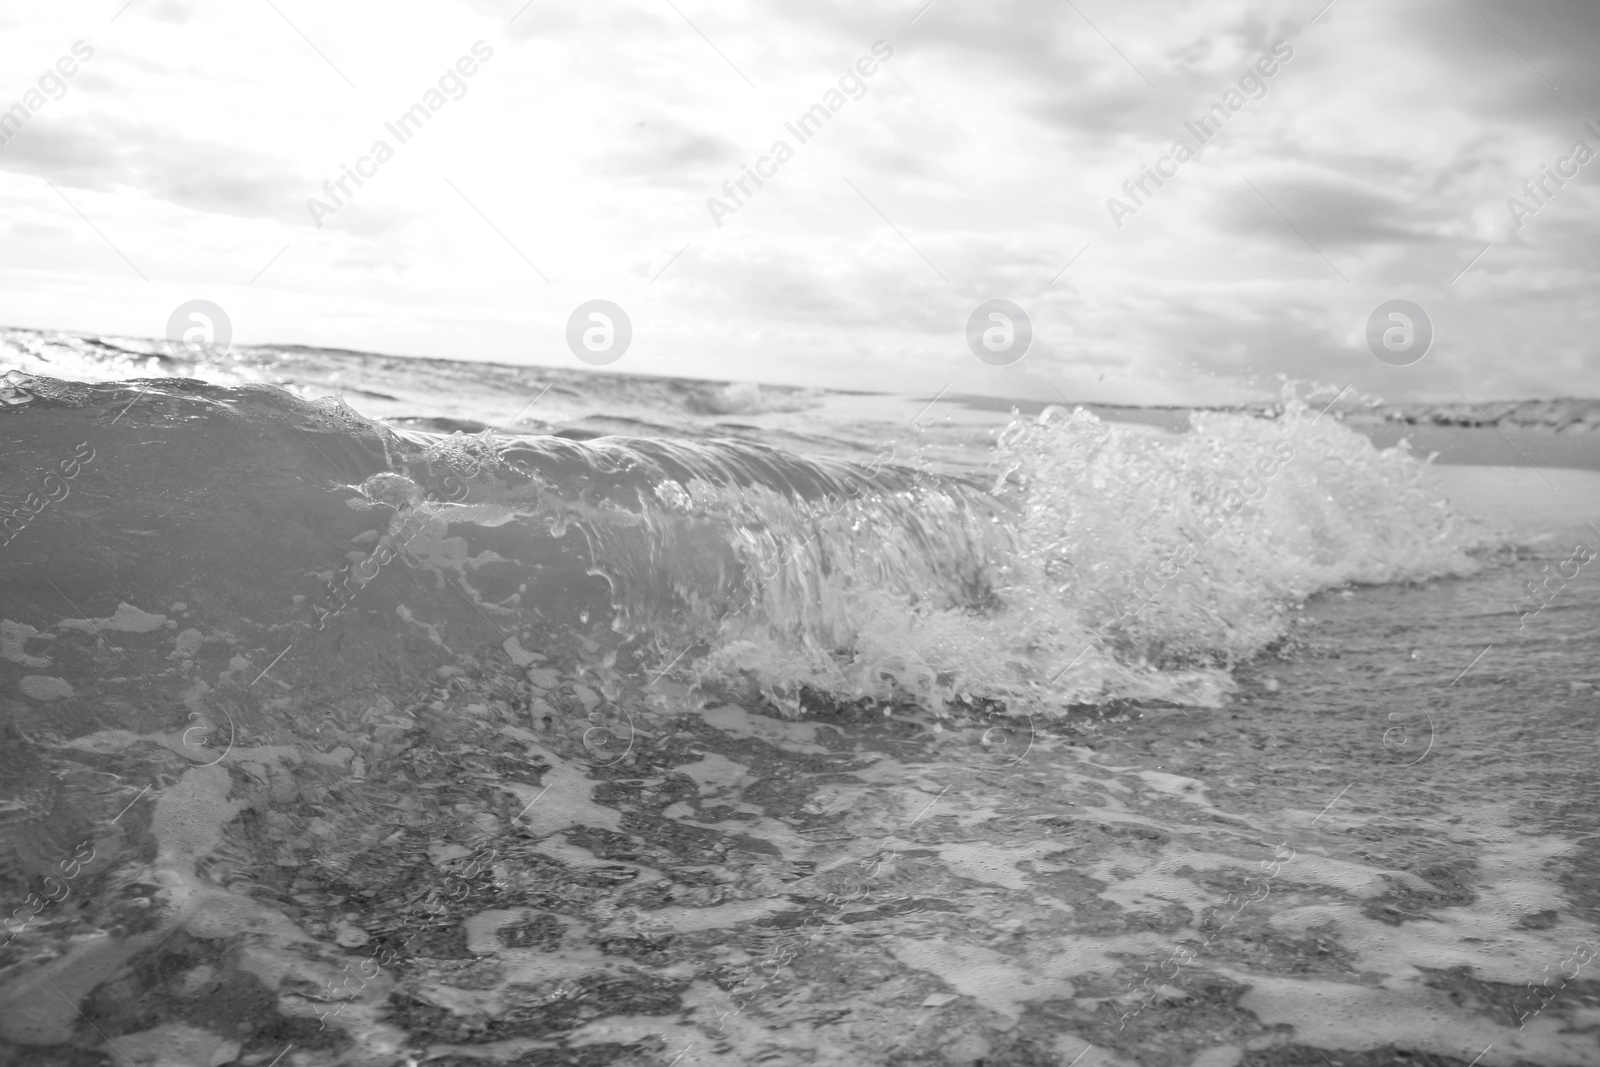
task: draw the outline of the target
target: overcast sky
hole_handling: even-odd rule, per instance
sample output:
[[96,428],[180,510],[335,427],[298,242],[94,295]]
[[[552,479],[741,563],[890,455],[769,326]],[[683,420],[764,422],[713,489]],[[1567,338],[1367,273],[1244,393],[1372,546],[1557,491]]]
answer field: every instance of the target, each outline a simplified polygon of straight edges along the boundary
[[[0,154],[0,324],[156,337],[179,302],[204,297],[227,309],[237,341],[301,343],[395,353],[579,366],[563,340],[568,315],[584,300],[607,298],[628,311],[635,340],[612,370],[932,393],[942,387],[1007,395],[1159,403],[1212,401],[1280,375],[1345,384],[1391,399],[1597,394],[1597,162],[1573,150],[1580,139],[1599,154],[1600,4],[1478,0],[1249,2],[745,2],[530,3],[324,4],[307,0],[10,2],[0,9],[0,112],[18,104]],[[1364,339],[1369,313],[1394,297],[1416,301],[1437,331],[1431,352],[1409,368],[1379,363]],[[964,325],[977,304],[997,297],[1023,307],[1036,335],[1021,363],[988,367],[968,350]],[[1174,145],[1213,103],[1227,119],[1196,158],[1179,160]],[[829,118],[805,143],[785,126],[819,103]],[[1578,173],[1533,199],[1521,188],[1547,167]],[[736,204],[722,189],[758,164],[769,176]],[[428,118],[402,142],[389,125],[419,103]],[[1123,190],[1149,164],[1171,176],[1133,196]],[[333,198],[322,188],[358,165],[370,175]]]

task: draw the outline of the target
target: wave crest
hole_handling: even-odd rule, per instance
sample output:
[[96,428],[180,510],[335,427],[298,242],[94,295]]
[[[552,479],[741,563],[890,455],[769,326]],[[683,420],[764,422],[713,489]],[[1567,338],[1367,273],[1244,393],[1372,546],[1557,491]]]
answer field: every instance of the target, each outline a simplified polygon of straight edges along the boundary
[[[970,692],[1034,711],[1130,698],[1215,707],[1232,687],[1229,669],[1292,634],[1290,608],[1316,592],[1356,583],[1413,581],[1474,571],[1475,531],[1452,514],[1428,467],[1402,445],[1382,451],[1335,420],[1312,415],[1291,395],[1278,418],[1196,412],[1187,435],[1172,435],[1104,423],[1084,409],[1047,408],[1037,419],[1014,419],[999,438],[990,512],[996,535],[959,544],[918,542],[923,552],[955,551],[982,581],[969,586],[965,597],[929,596],[912,581],[874,582],[871,564],[846,573],[814,567],[811,611],[833,604],[837,645],[828,655],[791,637],[808,606],[763,598],[764,619],[737,629],[704,663],[708,672],[759,677],[770,699],[794,707],[799,687],[809,685],[844,695],[890,697],[900,693],[940,706]],[[869,561],[896,546],[870,547]],[[829,551],[847,547],[824,537]]]
[[[1314,593],[1352,583],[1413,581],[1473,571],[1474,533],[1451,513],[1428,468],[1403,445],[1385,450],[1289,397],[1276,418],[1197,412],[1182,435],[1105,423],[1082,409],[1049,408],[1036,419],[1015,418],[999,436],[987,485],[910,466],[888,445],[869,464],[810,458],[747,441],[427,434],[375,424],[337,401],[307,402],[268,386],[225,387],[189,379],[84,385],[16,375],[6,413],[24,456],[50,457],[89,434],[117,477],[75,487],[93,501],[114,545],[84,542],[83,552],[114,552],[125,572],[149,576],[153,588],[173,567],[160,535],[181,540],[201,583],[231,590],[228,611],[274,628],[358,626],[397,616],[446,648],[481,645],[485,624],[558,655],[625,663],[635,690],[667,672],[706,685],[752,687],[795,714],[807,687],[839,698],[912,699],[939,710],[985,697],[1028,712],[1132,698],[1215,707],[1231,689],[1230,669],[1293,632],[1289,609]],[[44,532],[54,511],[0,565],[48,565],[51,536],[83,540],[84,531]],[[241,582],[240,574],[286,576]]]

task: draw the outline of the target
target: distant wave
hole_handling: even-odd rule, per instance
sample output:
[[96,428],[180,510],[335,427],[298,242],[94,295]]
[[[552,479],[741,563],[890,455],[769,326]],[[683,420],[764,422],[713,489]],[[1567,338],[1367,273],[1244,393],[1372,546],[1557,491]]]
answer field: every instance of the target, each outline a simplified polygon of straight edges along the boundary
[[[376,401],[385,415],[405,419],[425,428],[474,431],[526,415],[537,420],[554,408],[571,415],[613,420],[682,422],[684,413],[712,416],[804,411],[825,391],[806,388],[598,373],[585,369],[512,365],[418,357],[404,357],[293,345],[234,346],[225,359],[202,366],[170,356],[164,343],[157,340],[0,328],[0,373],[7,369],[79,382],[104,382],[156,377],[208,381],[218,385],[275,384],[306,397],[336,392],[357,401]],[[544,396],[538,407],[525,406],[525,401]]]
[[1384,405],[1377,413],[1387,420],[1415,425],[1482,427],[1494,426],[1539,429],[1560,432],[1585,432],[1600,431],[1600,398],[1555,398],[1551,399],[1511,401],[1487,401],[1477,404],[1458,402],[1437,404],[1421,403]]

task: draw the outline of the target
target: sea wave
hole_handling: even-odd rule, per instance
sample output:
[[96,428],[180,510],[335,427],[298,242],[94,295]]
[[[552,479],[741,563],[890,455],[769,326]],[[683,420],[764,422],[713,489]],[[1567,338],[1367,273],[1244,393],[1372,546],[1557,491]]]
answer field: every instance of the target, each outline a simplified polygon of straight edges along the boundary
[[0,550],[0,574],[93,570],[116,579],[123,599],[175,595],[230,634],[254,627],[287,637],[403,624],[444,648],[487,647],[521,669],[523,649],[595,661],[607,674],[606,699],[664,678],[705,688],[754,691],[793,715],[812,697],[914,701],[939,711],[983,698],[1028,713],[1129,699],[1215,707],[1226,699],[1234,666],[1297,634],[1294,608],[1312,593],[1354,583],[1415,581],[1473,571],[1476,533],[1451,512],[1425,464],[1403,447],[1384,449],[1289,397],[1275,418],[1197,412],[1183,435],[1118,426],[1065,407],[1011,421],[994,448],[993,476],[982,481],[919,469],[887,442],[869,463],[812,458],[746,441],[443,434],[398,429],[364,418],[337,400],[306,401],[267,385],[226,386],[185,378],[84,384],[12,372],[1,417],[14,444],[3,485],[29,486],[86,440],[97,456],[60,503],[36,514],[9,495],[1,519],[27,514],[34,528]]
[[[960,496],[961,509],[931,522],[945,534],[938,542],[905,533],[946,503],[947,483],[924,481],[924,498],[886,512],[881,497],[818,533],[800,574],[758,592],[761,614],[732,628],[705,662],[712,676],[738,670],[762,679],[768,699],[793,708],[801,686],[883,698],[902,692],[938,707],[977,695],[1031,711],[1134,698],[1215,707],[1231,689],[1231,669],[1277,643],[1304,639],[1292,610],[1316,592],[1353,584],[1415,581],[1474,572],[1483,532],[1453,514],[1427,467],[1403,445],[1381,451],[1333,419],[1321,419],[1290,395],[1275,418],[1196,412],[1186,435],[1159,434],[1107,424],[1082,409],[1049,408],[1036,419],[1015,419],[999,437],[994,484],[981,496]],[[917,552],[932,554],[968,580],[929,591],[889,565]],[[812,618],[829,620],[821,634],[800,624]],[[782,596],[788,588],[806,589],[808,596]]]

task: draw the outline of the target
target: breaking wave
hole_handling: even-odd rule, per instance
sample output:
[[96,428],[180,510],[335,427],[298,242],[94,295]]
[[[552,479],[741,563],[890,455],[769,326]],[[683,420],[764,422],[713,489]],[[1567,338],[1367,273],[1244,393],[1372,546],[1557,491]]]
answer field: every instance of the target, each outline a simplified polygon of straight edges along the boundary
[[[117,599],[140,608],[140,588],[186,587],[186,611],[229,633],[257,632],[263,645],[390,628],[436,645],[509,659],[516,667],[569,654],[604,666],[606,699],[657,682],[758,691],[789,714],[801,714],[808,692],[839,699],[913,700],[938,710],[975,697],[1031,712],[1133,699],[1216,707],[1231,688],[1231,668],[1296,633],[1295,607],[1313,593],[1349,584],[1415,581],[1474,570],[1474,532],[1452,514],[1425,464],[1403,447],[1380,450],[1333,418],[1315,416],[1291,396],[1275,418],[1197,412],[1183,435],[1105,424],[1087,411],[1052,407],[1037,418],[1017,418],[998,436],[990,476],[981,480],[919,470],[887,444],[862,462],[813,459],[746,441],[438,434],[390,428],[331,400],[308,402],[271,386],[168,379],[82,384],[12,372],[0,414],[12,446],[5,485],[30,488],[84,441],[95,453],[58,504],[13,491],[4,501],[0,569],[19,590],[30,567],[68,587],[87,573],[117,578]],[[27,615],[27,595],[7,604],[8,619]]]

